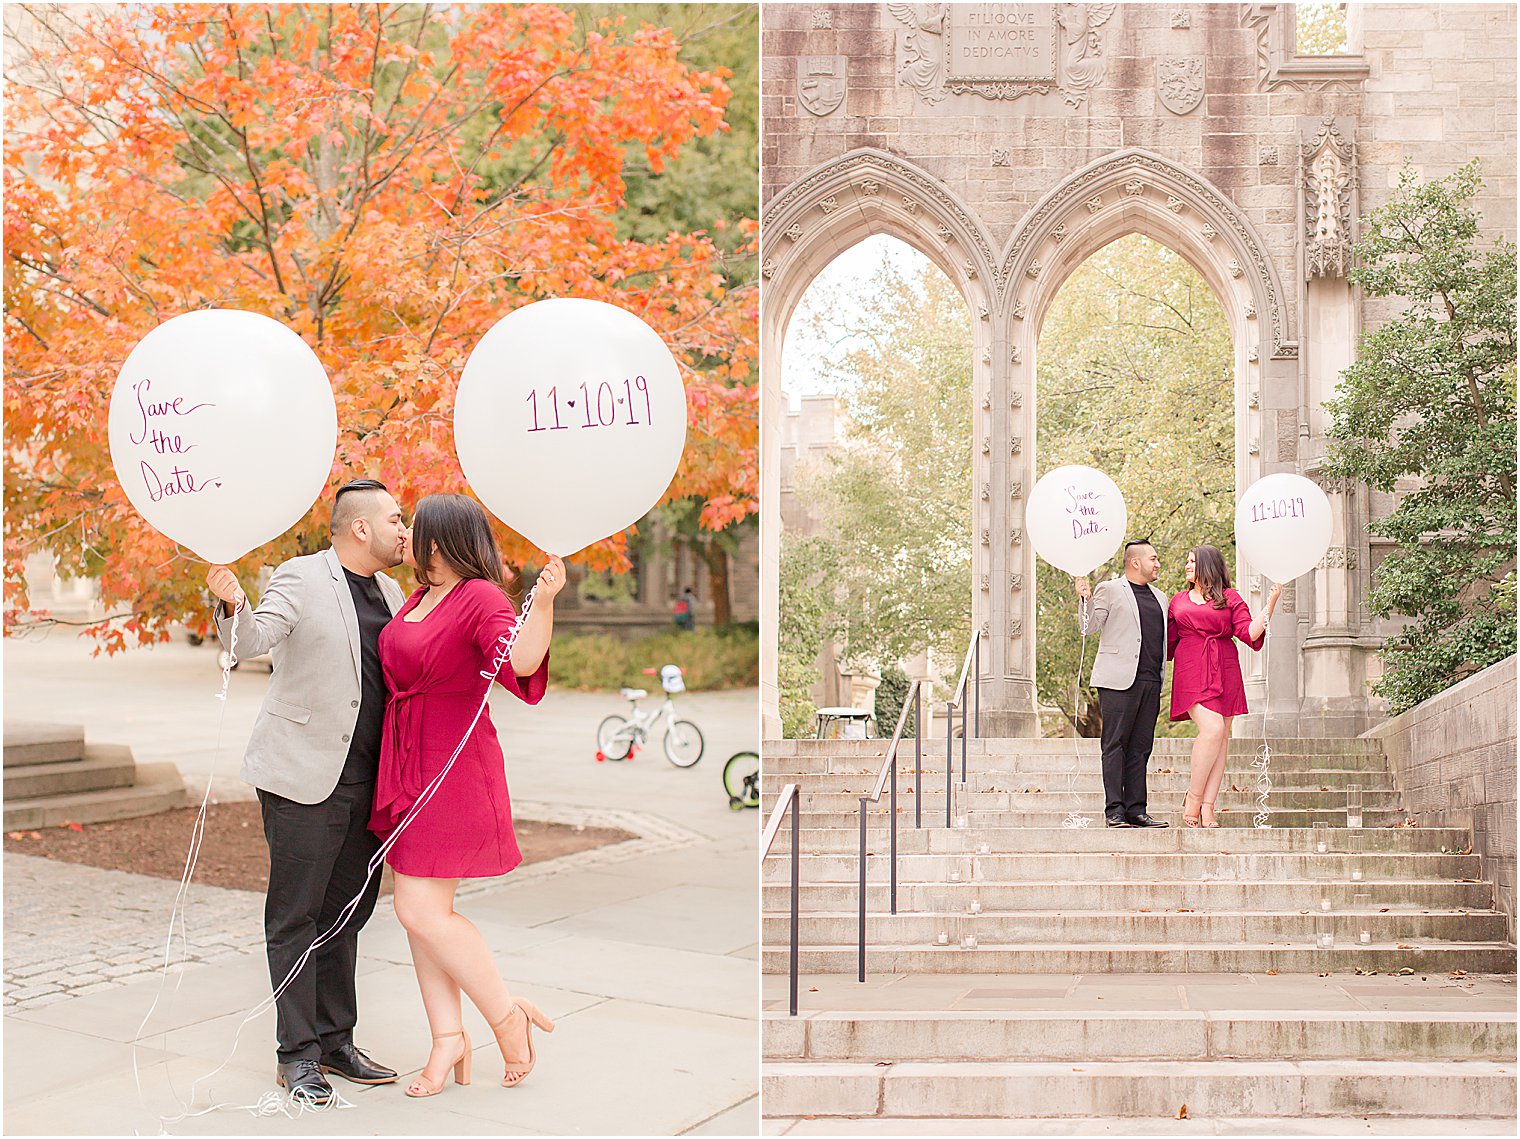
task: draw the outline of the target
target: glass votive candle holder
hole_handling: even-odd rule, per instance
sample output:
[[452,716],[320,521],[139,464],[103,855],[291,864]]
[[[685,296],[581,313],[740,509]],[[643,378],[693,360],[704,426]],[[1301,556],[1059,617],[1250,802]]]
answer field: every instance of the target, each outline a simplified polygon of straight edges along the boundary
[[958,829],[965,829],[968,825],[968,817],[964,814],[960,814],[955,817],[955,827]]
[[1334,949],[1334,928],[1332,918],[1327,914],[1321,914],[1316,916],[1315,929],[1317,947],[1322,950]]
[[990,844],[984,841],[977,845],[977,854],[982,855],[986,855],[990,854]]
[[1358,883],[1364,880],[1364,837],[1361,831],[1353,831],[1347,835],[1348,857],[1350,872],[1349,877],[1352,882]]
[[968,913],[972,915],[979,915],[982,911],[982,907],[979,899],[973,899],[968,908]]
[[961,944],[964,949],[976,949],[978,946],[976,935],[968,933],[962,940]]
[[1372,941],[1369,927],[1370,922],[1371,904],[1371,894],[1363,892],[1353,895],[1353,909],[1359,916],[1359,924],[1358,942],[1362,945],[1368,945]]
[[1321,897],[1319,905],[1320,911],[1323,913],[1329,913],[1332,908],[1332,900],[1328,897]]
[[940,930],[936,937],[935,944],[939,946],[948,946],[949,942],[949,938],[948,931]]
[[1354,829],[1362,826],[1363,809],[1362,804],[1362,795],[1360,785],[1348,784],[1346,788],[1346,812],[1347,826]]
[[1313,822],[1311,830],[1314,854],[1321,855],[1328,853],[1329,849],[1329,843],[1328,838],[1329,828],[1327,823],[1321,821]]

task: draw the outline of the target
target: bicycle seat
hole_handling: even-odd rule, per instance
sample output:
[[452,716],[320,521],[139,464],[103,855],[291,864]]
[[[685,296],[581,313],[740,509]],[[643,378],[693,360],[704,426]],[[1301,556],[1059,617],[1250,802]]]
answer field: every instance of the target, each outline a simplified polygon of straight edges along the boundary
[[622,688],[620,692],[621,697],[628,700],[634,700],[641,699],[647,696],[647,691],[642,689]]

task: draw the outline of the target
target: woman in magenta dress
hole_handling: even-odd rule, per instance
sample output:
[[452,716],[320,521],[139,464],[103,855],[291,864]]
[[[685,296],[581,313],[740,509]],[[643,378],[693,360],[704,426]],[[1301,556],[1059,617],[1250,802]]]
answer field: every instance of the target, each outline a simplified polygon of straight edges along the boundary
[[[1232,587],[1222,552],[1210,545],[1197,546],[1188,556],[1185,572],[1190,587],[1171,598],[1168,614],[1168,659],[1173,660],[1171,721],[1193,719],[1198,733],[1192,749],[1190,786],[1181,813],[1185,826],[1218,828],[1214,807],[1223,778],[1233,717],[1248,712],[1242,676],[1234,641],[1237,637],[1258,652],[1263,647],[1265,631],[1283,586],[1273,585],[1263,617],[1253,619],[1246,603]],[[1190,812],[1189,801],[1198,805]]]
[[[552,1032],[552,1023],[529,1001],[511,996],[477,927],[452,907],[459,878],[502,876],[522,861],[514,835],[502,753],[487,707],[475,721],[506,639],[518,623],[505,591],[503,564],[483,508],[460,495],[433,495],[419,502],[404,559],[422,583],[380,635],[379,652],[389,692],[371,827],[383,840],[397,829],[405,815],[459,747],[454,766],[386,854],[395,876],[395,912],[406,930],[433,1040],[428,1063],[406,1091],[413,1097],[441,1092],[451,1067],[458,1083],[469,1083],[471,1044],[462,1026],[461,992],[468,995],[493,1029],[507,1065],[503,1086],[515,1086],[533,1067],[532,1024]],[[554,599],[566,579],[562,561],[551,557],[538,579],[532,606],[495,680],[526,703],[537,703],[545,693]]]

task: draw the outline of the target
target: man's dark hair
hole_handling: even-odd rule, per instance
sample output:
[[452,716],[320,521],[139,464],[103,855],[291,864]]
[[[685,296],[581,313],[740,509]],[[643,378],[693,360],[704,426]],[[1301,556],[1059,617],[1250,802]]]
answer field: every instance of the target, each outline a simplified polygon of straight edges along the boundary
[[374,505],[374,495],[378,492],[388,492],[388,488],[381,481],[371,478],[358,478],[350,481],[338,489],[334,500],[330,522],[330,534],[336,536],[349,530],[354,519],[361,517]]
[[1148,539],[1139,539],[1126,542],[1124,550],[1124,559],[1127,563],[1132,548],[1138,546],[1154,546]]

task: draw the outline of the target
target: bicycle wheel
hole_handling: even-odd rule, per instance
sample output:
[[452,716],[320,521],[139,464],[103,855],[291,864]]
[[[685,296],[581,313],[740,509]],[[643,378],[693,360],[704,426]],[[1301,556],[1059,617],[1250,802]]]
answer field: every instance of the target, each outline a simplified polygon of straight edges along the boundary
[[607,759],[620,760],[627,758],[632,746],[633,732],[625,717],[618,715],[610,715],[603,720],[597,729],[597,740],[598,748]]
[[678,767],[687,768],[696,764],[702,756],[705,744],[700,730],[692,721],[676,720],[671,723],[664,738],[664,751],[670,762]]
[[734,753],[726,762],[723,773],[723,784],[732,804],[739,806],[759,805],[759,756],[755,751]]

